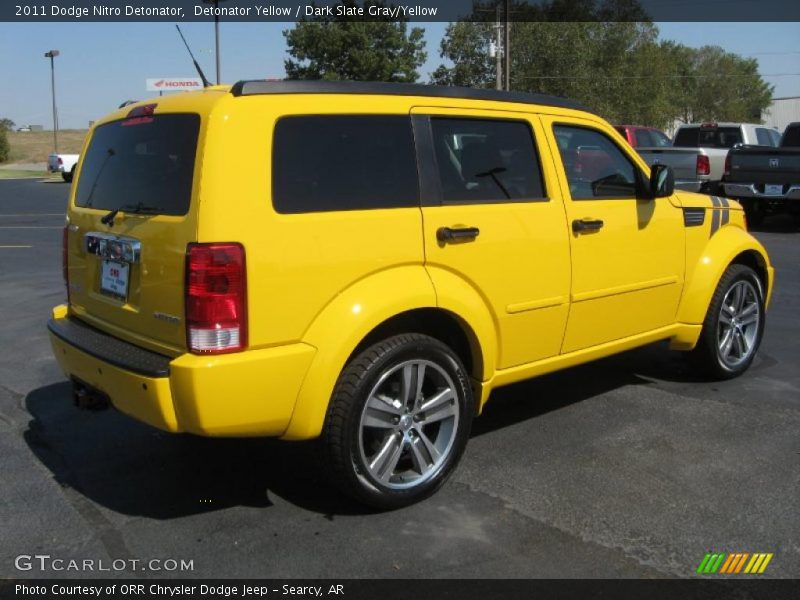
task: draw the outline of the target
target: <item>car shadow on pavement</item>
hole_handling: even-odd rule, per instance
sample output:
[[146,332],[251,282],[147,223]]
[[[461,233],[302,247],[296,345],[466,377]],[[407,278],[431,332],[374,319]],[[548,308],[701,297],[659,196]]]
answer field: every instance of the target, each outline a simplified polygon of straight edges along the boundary
[[169,519],[239,506],[269,508],[276,498],[324,515],[364,514],[370,511],[350,501],[328,483],[315,465],[313,444],[281,442],[269,439],[227,439],[165,433],[138,422],[112,409],[96,412],[79,410],[73,406],[70,383],[64,382],[33,390],[25,399],[27,410],[33,418],[24,434],[24,439],[36,457],[49,469],[59,486],[76,491],[96,503],[118,513],[160,519]]
[[[64,382],[33,390],[25,399],[27,410],[33,418],[23,436],[35,456],[47,467],[60,487],[74,491],[115,512],[158,519],[169,519],[240,506],[270,508],[275,499],[327,516],[371,513],[369,509],[349,500],[327,481],[318,464],[313,443],[295,443],[266,439],[228,439],[169,434],[140,423],[112,409],[96,412],[78,410],[73,406],[70,383]],[[480,436],[625,386],[653,384],[653,379],[675,378],[688,381],[689,371],[680,369],[684,361],[659,344],[495,390],[482,416],[474,421],[472,436]]]
[[800,231],[800,220],[787,214],[779,214],[781,215],[767,216],[762,223],[757,226],[752,225],[747,228],[752,233],[795,233]]

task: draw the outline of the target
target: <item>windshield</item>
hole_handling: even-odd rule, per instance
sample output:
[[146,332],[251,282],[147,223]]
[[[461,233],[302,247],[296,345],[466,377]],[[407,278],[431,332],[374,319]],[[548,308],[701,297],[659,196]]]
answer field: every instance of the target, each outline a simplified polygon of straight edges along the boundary
[[116,121],[99,126],[95,131],[82,163],[75,199],[76,206],[110,210],[132,207],[146,207],[148,213],[172,215],[185,215],[189,207],[200,119],[197,114],[166,114],[149,117]]

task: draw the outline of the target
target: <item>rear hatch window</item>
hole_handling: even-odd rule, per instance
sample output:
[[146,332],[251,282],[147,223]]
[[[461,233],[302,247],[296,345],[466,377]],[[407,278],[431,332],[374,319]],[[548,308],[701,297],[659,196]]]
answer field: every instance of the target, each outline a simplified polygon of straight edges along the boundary
[[684,128],[678,131],[673,145],[677,147],[731,148],[735,145],[742,142],[742,137],[740,128],[736,127],[717,127],[715,128]]
[[112,210],[116,209],[170,215],[185,215],[189,208],[200,120],[197,114],[165,114],[112,122],[99,126],[95,131],[86,154],[82,159],[81,172],[74,204],[79,207]]

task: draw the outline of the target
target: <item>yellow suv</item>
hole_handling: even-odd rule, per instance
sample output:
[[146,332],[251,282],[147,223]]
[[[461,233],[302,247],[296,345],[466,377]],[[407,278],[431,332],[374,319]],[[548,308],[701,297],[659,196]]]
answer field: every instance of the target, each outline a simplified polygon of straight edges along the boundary
[[288,440],[319,439],[327,471],[345,491],[361,501],[386,508],[406,505],[432,493],[445,481],[463,453],[473,417],[481,412],[493,388],[665,339],[715,377],[732,377],[748,369],[761,340],[774,272],[764,248],[747,232],[741,206],[727,199],[674,191],[671,170],[659,164],[650,169],[606,121],[570,101],[547,96],[402,84],[246,81],[129,105],[97,122],[87,139],[71,193],[64,236],[64,270],[69,303],[55,308],[48,326],[56,359],[73,383],[78,404],[98,407],[109,400],[118,410],[162,430],[212,436],[273,436]]

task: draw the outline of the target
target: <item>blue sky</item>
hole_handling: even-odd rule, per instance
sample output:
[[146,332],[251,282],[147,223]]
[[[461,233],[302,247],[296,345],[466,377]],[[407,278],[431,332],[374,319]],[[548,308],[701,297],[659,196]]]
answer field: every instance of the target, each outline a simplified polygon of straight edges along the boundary
[[[52,126],[49,63],[42,55],[50,48],[60,49],[61,55],[56,59],[57,95],[61,128],[82,128],[128,99],[142,99],[154,94],[144,90],[146,78],[194,76],[193,68],[172,23],[0,23],[0,24],[0,117],[9,117],[18,124],[41,124],[48,128]],[[785,23],[658,23],[662,39],[671,39],[692,46],[716,44],[732,52],[758,59],[761,73],[774,85],[776,97],[800,96],[800,22]],[[293,25],[284,23],[223,23],[221,30],[223,82],[233,82],[240,79],[282,77],[285,43],[281,32]],[[212,23],[183,23],[181,27],[207,75],[213,80],[214,69]],[[426,23],[428,61],[420,70],[425,81],[439,63],[438,48],[446,23]]]

